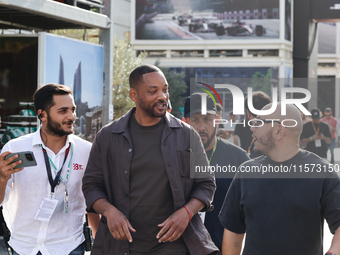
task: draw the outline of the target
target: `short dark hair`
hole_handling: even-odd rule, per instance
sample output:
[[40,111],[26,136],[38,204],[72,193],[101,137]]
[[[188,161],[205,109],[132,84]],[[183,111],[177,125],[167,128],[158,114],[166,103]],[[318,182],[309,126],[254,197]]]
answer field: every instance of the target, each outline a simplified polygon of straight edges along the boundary
[[53,99],[54,94],[55,95],[69,95],[67,94],[73,95],[71,90],[66,86],[57,84],[47,84],[41,87],[42,88],[37,89],[33,96],[34,104],[37,113],[39,109],[48,111],[49,113],[49,110],[55,103]]
[[132,71],[129,77],[129,80],[130,88],[132,88],[136,89],[137,87],[140,83],[142,79],[144,74],[148,73],[157,72],[161,72],[161,71],[158,67],[151,65],[146,64],[144,65],[139,66]]
[[[252,95],[253,105],[256,110],[261,110],[263,107],[272,102],[271,98],[268,95],[261,91],[254,91]],[[255,115],[249,110],[247,100],[249,95],[245,98],[244,107],[245,105],[245,110],[248,110],[254,117]]]

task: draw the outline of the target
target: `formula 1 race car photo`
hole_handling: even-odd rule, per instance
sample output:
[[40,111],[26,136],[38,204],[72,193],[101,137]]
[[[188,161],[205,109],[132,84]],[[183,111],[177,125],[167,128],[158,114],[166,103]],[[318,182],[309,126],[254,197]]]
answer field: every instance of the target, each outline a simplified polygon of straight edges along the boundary
[[[266,33],[266,32],[265,28],[261,25],[256,25],[255,28],[255,32],[254,30],[252,26],[253,25],[246,25],[246,23],[238,20],[236,22],[232,23],[232,25],[225,28],[225,29],[230,36],[238,36],[254,34],[254,32],[257,36],[261,36]],[[219,32],[221,33],[220,29]]]

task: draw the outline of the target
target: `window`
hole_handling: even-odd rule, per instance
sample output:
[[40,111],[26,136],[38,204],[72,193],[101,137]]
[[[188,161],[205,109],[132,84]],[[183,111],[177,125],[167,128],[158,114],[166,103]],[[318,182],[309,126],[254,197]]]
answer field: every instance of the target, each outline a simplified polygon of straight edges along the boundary
[[142,52],[146,52],[147,54],[146,58],[157,58],[166,57],[166,50],[150,50],[140,51],[141,50],[137,51],[137,56],[141,54]]
[[209,56],[212,57],[242,57],[242,50],[209,50]]
[[251,55],[255,57],[264,57],[277,56],[279,55],[279,51],[277,50],[248,50],[248,55]]
[[204,51],[202,50],[172,50],[171,53],[171,57],[175,58],[182,57],[186,57],[190,58],[195,57],[204,57]]

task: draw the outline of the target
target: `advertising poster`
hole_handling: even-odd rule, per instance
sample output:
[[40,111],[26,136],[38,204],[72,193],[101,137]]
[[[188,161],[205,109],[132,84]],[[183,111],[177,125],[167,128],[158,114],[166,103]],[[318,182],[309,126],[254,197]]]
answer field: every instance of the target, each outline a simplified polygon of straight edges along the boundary
[[102,126],[102,108],[103,86],[103,46],[89,43],[76,40],[68,39],[57,36],[46,34],[45,65],[45,84],[52,83],[56,83],[69,86],[73,92],[74,97],[77,108],[76,112],[77,116],[75,127],[75,133],[87,140],[92,141],[95,135]]
[[35,36],[14,36],[10,37],[0,37],[0,149],[10,140],[19,136],[36,131],[37,121],[35,114],[32,96],[37,87],[38,53],[38,38]]
[[135,4],[135,40],[207,40],[260,39],[279,38],[279,26],[280,20],[279,13],[279,0],[261,0],[257,1],[245,0],[234,1],[230,0],[221,0],[217,1],[205,0],[172,0],[164,1],[136,0],[131,2]]

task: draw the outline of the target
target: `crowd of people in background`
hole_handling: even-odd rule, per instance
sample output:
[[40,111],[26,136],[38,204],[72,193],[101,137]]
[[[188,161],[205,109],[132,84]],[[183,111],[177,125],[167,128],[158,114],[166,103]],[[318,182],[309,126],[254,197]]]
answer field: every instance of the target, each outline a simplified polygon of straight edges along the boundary
[[[317,108],[311,109],[311,116],[307,116],[301,112],[301,117],[304,125],[302,134],[301,135],[300,147],[316,154],[321,157],[329,160],[332,165],[335,161],[335,157],[334,152],[337,142],[340,146],[340,117],[338,122],[334,116],[331,107],[326,107],[322,115],[322,111]],[[244,117],[239,119],[230,111],[228,122],[224,124],[219,123],[217,134],[220,137],[239,146],[248,152],[250,157],[253,158],[260,156],[254,150],[252,134],[250,126],[246,124],[248,121],[257,118],[248,110],[247,97],[245,103],[245,107],[246,111]],[[253,93],[254,109],[260,109],[267,104],[271,102],[269,96],[262,92],[257,91]],[[216,113],[222,118],[224,118],[221,110],[220,112]],[[331,157],[327,158],[328,152]],[[217,103],[217,109],[219,107]]]
[[[0,158],[0,200],[11,236],[9,242],[13,254],[52,255],[83,255],[91,240],[83,227],[86,207],[89,223],[94,231],[93,255],[121,254],[128,255],[230,255],[241,254],[243,240],[246,234],[244,255],[323,254],[323,223],[325,219],[334,238],[327,254],[331,255],[340,254],[340,178],[334,171],[310,172],[309,165],[315,165],[325,170],[330,166],[327,157],[330,149],[330,164],[336,162],[334,152],[340,124],[332,115],[332,108],[324,108],[324,114],[317,108],[311,109],[311,117],[305,116],[294,105],[285,106],[287,114],[283,116],[280,102],[270,115],[256,115],[249,110],[246,97],[244,119],[240,119],[231,111],[223,115],[223,107],[199,93],[193,93],[185,100],[183,121],[170,114],[169,85],[161,69],[151,65],[142,65],[133,70],[129,77],[130,87],[129,97],[136,104],[131,110],[99,131],[92,145],[73,135],[76,107],[72,93],[65,85],[48,84],[38,89],[34,95],[35,109],[41,125],[36,132],[10,141],[5,146]],[[255,110],[267,110],[272,108],[271,98],[263,92],[256,91],[250,96]],[[15,161],[18,156],[9,153],[19,153],[22,149],[34,152],[37,163],[29,172],[20,166],[22,160]],[[269,172],[267,179],[258,171],[238,171],[242,169],[260,169],[263,173],[270,169],[287,169],[292,166],[300,174],[293,178],[284,172],[274,178],[275,171]],[[283,121],[285,117],[296,122],[295,126],[284,126]],[[206,99],[206,114],[202,110],[202,98]],[[224,116],[228,115],[228,123],[223,123]],[[227,168],[236,170],[214,171]],[[304,175],[307,168],[311,175]]]

